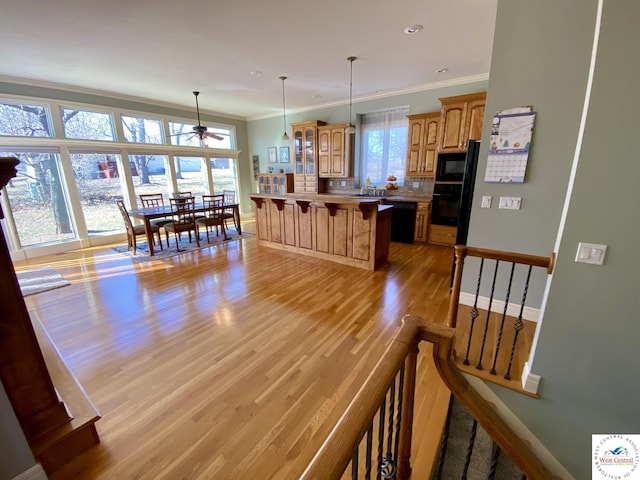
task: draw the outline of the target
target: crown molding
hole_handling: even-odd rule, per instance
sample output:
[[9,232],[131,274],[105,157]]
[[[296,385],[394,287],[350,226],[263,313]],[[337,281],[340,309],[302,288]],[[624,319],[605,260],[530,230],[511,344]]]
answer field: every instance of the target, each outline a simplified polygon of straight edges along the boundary
[[[463,85],[488,80],[490,74],[486,73],[437,82],[399,89],[380,92],[373,94],[365,95],[353,98],[351,103],[358,103],[383,98],[432,90],[454,86]],[[295,109],[287,109],[287,114],[303,113],[305,112],[340,106],[349,104],[349,99],[325,103],[312,106]],[[283,112],[277,113],[245,117],[247,121],[260,120],[281,116]]]
[[[145,104],[184,111],[190,111],[194,108],[184,105],[176,104],[152,99],[117,93],[109,91],[69,85],[24,78],[15,77],[0,75],[0,82],[10,83],[35,87],[52,89],[75,93],[100,96],[114,99]],[[201,114],[238,120],[246,121],[245,117],[200,108]]]

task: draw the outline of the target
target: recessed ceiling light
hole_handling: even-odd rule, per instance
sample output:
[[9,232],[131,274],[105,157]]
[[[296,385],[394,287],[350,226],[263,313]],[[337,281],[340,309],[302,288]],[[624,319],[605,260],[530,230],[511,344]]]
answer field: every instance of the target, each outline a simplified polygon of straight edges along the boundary
[[423,26],[421,25],[413,25],[404,28],[404,33],[410,35],[415,34],[423,30]]
[[263,72],[261,71],[257,71],[257,70],[255,71],[251,71],[250,74],[252,76],[259,76],[263,75]]
[[448,68],[442,68],[437,70],[436,69],[436,73],[440,73],[440,74],[448,72]]

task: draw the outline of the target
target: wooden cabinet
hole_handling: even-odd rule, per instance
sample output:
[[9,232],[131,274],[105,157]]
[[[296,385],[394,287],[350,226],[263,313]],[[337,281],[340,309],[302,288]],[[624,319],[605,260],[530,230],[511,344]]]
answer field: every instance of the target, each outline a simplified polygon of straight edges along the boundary
[[427,242],[430,216],[431,206],[431,202],[418,202],[417,206],[414,239],[415,242]]
[[337,177],[347,177],[351,175],[351,166],[353,161],[354,145],[354,134],[345,134],[345,130],[350,124],[339,124],[337,125],[327,125],[318,127],[318,173],[320,178]]
[[441,112],[433,112],[423,114],[409,115],[409,130],[407,146],[406,176],[415,176],[434,177],[437,157],[437,150],[441,119]]
[[486,92],[481,92],[473,94],[463,95],[453,97],[441,98],[441,125],[438,143],[438,152],[455,152],[466,151],[468,140],[481,140],[482,128],[485,106]]
[[430,225],[428,233],[428,242],[434,244],[451,246],[455,245],[456,241],[457,230],[456,227],[451,226],[435,225]]
[[258,193],[280,195],[278,194],[290,193],[294,191],[294,175],[290,173],[258,173]]
[[293,133],[294,171],[294,191],[297,193],[318,193],[318,148],[317,144],[318,136],[318,127],[326,125],[326,122],[316,120],[291,124]]

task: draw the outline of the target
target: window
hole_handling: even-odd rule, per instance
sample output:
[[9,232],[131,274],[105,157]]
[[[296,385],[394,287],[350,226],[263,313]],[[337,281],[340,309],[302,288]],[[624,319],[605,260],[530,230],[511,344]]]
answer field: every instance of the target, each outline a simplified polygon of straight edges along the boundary
[[404,181],[408,128],[407,116],[409,112],[408,106],[394,109],[374,112],[362,115],[361,120],[361,141],[362,175],[363,185],[367,178],[370,179],[372,185],[383,187],[387,182],[387,177],[391,175],[396,177],[398,184],[402,185]]
[[157,144],[163,144],[161,121],[157,119],[152,119],[122,115],[122,120],[125,142]]
[[199,147],[201,146],[199,138],[195,134],[193,130],[194,125],[171,121],[168,122],[169,128],[169,133],[172,145],[189,146]]
[[114,141],[115,136],[113,126],[112,118],[109,113],[86,111],[68,108],[62,108],[61,111],[63,127],[66,138],[92,140],[101,140]]
[[3,156],[16,156],[20,161],[17,170],[17,176],[9,181],[5,189],[10,206],[12,218],[22,247],[57,242],[74,240],[76,236],[61,178],[59,157],[57,153],[33,151],[3,152]]
[[129,155],[129,162],[131,169],[135,194],[138,199],[140,194],[149,194],[162,193],[168,201],[170,182],[167,172],[167,156],[163,155],[148,155],[136,154],[134,155]]
[[196,157],[178,156],[174,158],[175,174],[179,192],[189,191],[195,196],[199,197],[206,194],[207,190],[206,186],[208,182],[206,176],[206,172],[203,167],[205,160],[203,157]]
[[216,194],[221,194],[225,190],[233,190],[238,192],[237,181],[236,163],[235,159],[229,158],[211,158],[210,162],[213,180],[214,192]]
[[99,153],[70,153],[72,168],[89,237],[95,237],[124,230],[124,225],[116,203],[118,199],[123,199],[122,186],[118,166],[120,155]]
[[28,137],[53,137],[53,130],[51,124],[49,111],[46,106],[33,104],[23,104],[7,102],[0,102],[0,135]]

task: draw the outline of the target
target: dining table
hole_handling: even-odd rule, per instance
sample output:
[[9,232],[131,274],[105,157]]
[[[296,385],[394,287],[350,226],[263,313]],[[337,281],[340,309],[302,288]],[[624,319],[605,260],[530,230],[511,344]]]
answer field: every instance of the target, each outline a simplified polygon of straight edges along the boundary
[[[153,233],[151,226],[151,220],[159,218],[172,217],[171,205],[165,205],[163,206],[151,207],[132,209],[128,211],[130,216],[142,220],[144,223],[146,237],[150,256],[155,254],[154,250]],[[232,211],[234,225],[239,235],[242,235],[240,216],[238,203],[224,203],[221,206]],[[195,213],[203,213],[206,209],[203,203],[195,203]]]

